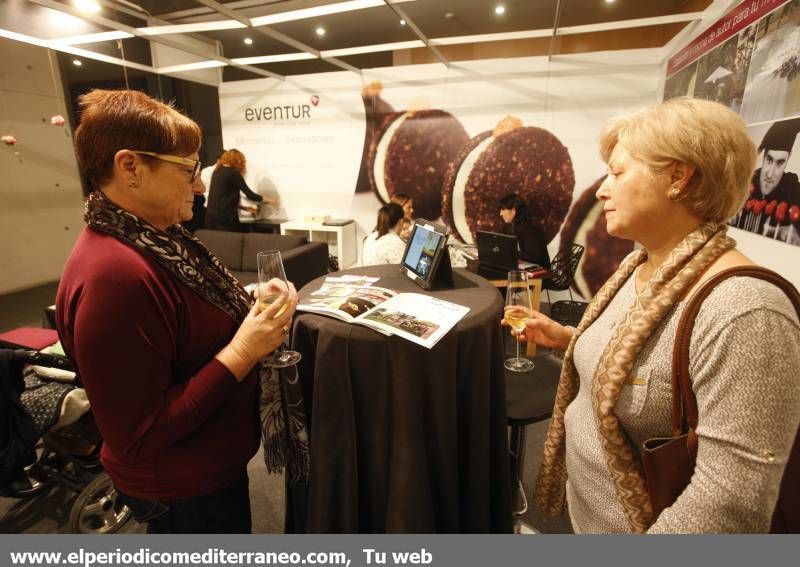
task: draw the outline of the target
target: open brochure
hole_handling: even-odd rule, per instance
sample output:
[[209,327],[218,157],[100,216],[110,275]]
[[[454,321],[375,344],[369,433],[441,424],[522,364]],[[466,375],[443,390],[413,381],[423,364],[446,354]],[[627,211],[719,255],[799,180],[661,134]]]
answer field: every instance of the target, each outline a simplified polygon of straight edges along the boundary
[[302,300],[297,310],[332,316],[347,322],[363,325],[387,335],[396,335],[430,349],[460,320],[468,313],[469,308],[422,294],[414,293],[400,293],[362,281],[332,281],[340,278],[328,278],[322,287]]

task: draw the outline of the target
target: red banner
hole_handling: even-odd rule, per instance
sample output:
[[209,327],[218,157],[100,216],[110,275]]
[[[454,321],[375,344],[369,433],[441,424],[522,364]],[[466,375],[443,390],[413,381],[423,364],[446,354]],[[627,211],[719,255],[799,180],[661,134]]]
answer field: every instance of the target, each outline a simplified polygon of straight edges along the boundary
[[668,62],[666,75],[670,76],[765,15],[791,0],[745,0],[730,11],[720,20],[706,30],[693,41],[672,57]]

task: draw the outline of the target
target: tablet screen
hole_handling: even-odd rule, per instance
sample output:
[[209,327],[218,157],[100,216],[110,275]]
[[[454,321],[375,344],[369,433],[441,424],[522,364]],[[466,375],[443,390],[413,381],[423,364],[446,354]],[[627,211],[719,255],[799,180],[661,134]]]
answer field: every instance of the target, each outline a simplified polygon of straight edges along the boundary
[[403,265],[415,273],[421,278],[426,279],[430,270],[437,252],[441,245],[445,235],[436,232],[422,225],[417,224],[414,229],[403,260]]

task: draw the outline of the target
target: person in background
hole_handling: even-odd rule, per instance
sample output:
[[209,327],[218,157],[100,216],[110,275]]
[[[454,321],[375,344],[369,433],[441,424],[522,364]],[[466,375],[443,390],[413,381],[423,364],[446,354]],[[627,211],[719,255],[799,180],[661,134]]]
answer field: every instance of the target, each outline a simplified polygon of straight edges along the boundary
[[181,223],[186,229],[192,232],[205,228],[206,224],[206,204],[208,200],[211,178],[217,162],[224,151],[224,149],[217,157],[212,164],[202,168],[199,174],[199,179],[204,188],[203,194],[197,194],[194,196],[193,211],[193,217],[189,220]]
[[85,227],[64,267],[56,298],[56,321],[59,338],[85,386],[103,442],[100,459],[122,499],[151,533],[249,533],[251,528],[247,465],[259,446],[258,380],[270,391],[277,388],[259,361],[282,343],[296,305],[295,289],[270,282],[281,297],[266,309],[254,304],[236,279],[209,250],[178,223],[191,219],[193,198],[204,190],[198,178],[201,129],[190,118],[138,91],[95,90],[78,98],[83,115],[73,138],[80,167],[93,189],[85,204]]
[[405,193],[397,193],[391,198],[390,202],[400,205],[403,210],[403,216],[398,234],[404,241],[408,241],[414,225],[414,212],[413,199]]
[[277,204],[275,199],[264,197],[252,191],[244,180],[244,176],[246,172],[246,158],[241,152],[235,149],[231,149],[223,152],[217,162],[212,178],[207,209],[206,224],[208,229],[241,232],[246,231],[239,221],[240,193],[245,195],[247,199],[260,203]]
[[771,282],[747,277],[733,277],[717,285],[701,305],[690,340],[690,377],[699,412],[697,456],[692,480],[674,503],[654,518],[640,464],[640,449],[645,439],[671,436],[672,362],[677,324],[687,301],[707,279],[731,267],[753,265],[752,261],[737,250],[724,225],[745,199],[757,154],[744,123],[732,110],[715,102],[684,97],[673,99],[608,123],[600,139],[602,158],[608,163],[608,176],[597,191],[610,235],[640,243],[594,297],[577,329],[561,325],[539,313],[533,313],[522,333],[528,341],[566,351],[554,411],[545,442],[544,458],[534,492],[536,503],[546,513],[559,513],[566,503],[575,532],[636,532],[663,533],[768,532],[781,480],[800,420],[800,324],[789,298]]
[[403,209],[397,203],[388,203],[379,209],[376,229],[364,240],[362,255],[362,265],[391,264],[399,264],[405,251],[406,245],[399,235],[403,218]]
[[205,207],[206,199],[204,194],[205,190],[205,186],[199,175],[195,182],[203,187],[204,192],[199,192],[194,195],[192,209],[192,218],[181,222],[181,225],[187,230],[192,233],[196,232],[197,230],[205,228],[206,205]]
[[520,259],[546,268],[550,267],[550,259],[544,234],[532,223],[528,215],[526,204],[517,194],[513,193],[505,196],[499,201],[500,215],[504,223],[502,233],[517,237]]
[[225,152],[224,148],[211,164],[207,166],[202,169],[199,175],[202,182],[205,188],[204,196],[205,198],[205,202],[208,202],[212,176],[218,164],[220,159]]

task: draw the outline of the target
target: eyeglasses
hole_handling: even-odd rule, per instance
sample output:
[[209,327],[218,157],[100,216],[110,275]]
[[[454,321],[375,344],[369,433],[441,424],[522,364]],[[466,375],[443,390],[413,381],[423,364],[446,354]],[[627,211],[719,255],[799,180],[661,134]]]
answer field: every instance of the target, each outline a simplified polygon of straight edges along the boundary
[[163,154],[147,151],[142,151],[132,150],[133,153],[146,155],[154,157],[157,159],[168,162],[192,167],[190,182],[194,182],[201,168],[201,162],[198,160],[165,154]]

